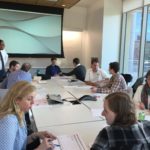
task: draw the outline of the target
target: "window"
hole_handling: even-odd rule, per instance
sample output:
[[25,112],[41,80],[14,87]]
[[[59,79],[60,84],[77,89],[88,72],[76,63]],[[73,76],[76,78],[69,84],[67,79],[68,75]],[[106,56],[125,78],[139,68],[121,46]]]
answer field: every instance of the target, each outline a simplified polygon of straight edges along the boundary
[[136,9],[138,10],[131,11],[126,14],[126,22],[125,31],[124,48],[124,60],[123,71],[124,73],[128,73],[132,74],[134,80],[135,78],[135,81],[138,76],[139,62],[140,49],[141,37],[142,18],[142,9]]

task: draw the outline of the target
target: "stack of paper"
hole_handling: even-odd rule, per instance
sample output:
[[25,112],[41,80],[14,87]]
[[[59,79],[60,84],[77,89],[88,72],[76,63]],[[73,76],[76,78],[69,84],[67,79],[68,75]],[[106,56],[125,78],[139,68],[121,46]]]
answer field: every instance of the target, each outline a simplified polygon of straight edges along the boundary
[[53,143],[55,147],[55,149],[53,150],[87,150],[87,148],[84,143],[80,136],[78,135],[80,134],[75,134],[73,135],[62,135],[57,137],[57,140],[54,140]]

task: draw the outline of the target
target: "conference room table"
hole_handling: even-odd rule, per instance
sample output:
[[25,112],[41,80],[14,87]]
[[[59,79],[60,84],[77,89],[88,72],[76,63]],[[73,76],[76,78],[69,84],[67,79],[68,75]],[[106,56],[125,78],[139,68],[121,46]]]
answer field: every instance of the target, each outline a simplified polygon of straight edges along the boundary
[[80,81],[72,82],[71,83],[69,78],[65,78],[58,77],[50,79],[45,82],[43,82],[34,84],[37,88],[38,93],[37,95],[37,99],[43,98],[44,99],[47,94],[57,94],[61,95],[62,98],[67,100],[69,102],[68,103],[53,105],[49,105],[46,103],[43,105],[34,105],[32,109],[32,111],[35,123],[38,131],[48,130],[56,135],[62,135],[64,134],[71,135],[78,132],[87,146],[91,145],[99,132],[105,125],[106,127],[106,122],[104,118],[101,116],[101,112],[103,108],[103,100],[106,95],[100,94],[96,95],[98,100],[96,101],[81,101],[80,104],[73,105],[70,101],[75,100],[79,98],[84,95],[91,95],[93,94],[90,89],[91,87],[86,85],[82,82]]
[[32,110],[34,117],[34,119],[36,123],[37,128],[41,127],[62,126],[60,125],[72,124],[86,122],[94,122],[103,120],[104,119],[99,116],[94,116],[91,111],[90,111],[82,104],[74,105],[70,105],[64,106],[63,104],[56,107],[54,105],[53,107],[47,106],[41,106],[39,107],[35,106],[35,107],[33,106]]
[[45,130],[50,132],[54,134],[55,135],[59,136],[60,135],[72,135],[76,133],[80,133],[79,134],[83,140],[89,150],[94,141],[96,137],[102,128],[106,127],[107,125],[105,120],[102,121],[88,122],[87,122],[72,124],[68,124],[59,126],[43,127],[38,128],[39,131],[43,131]]

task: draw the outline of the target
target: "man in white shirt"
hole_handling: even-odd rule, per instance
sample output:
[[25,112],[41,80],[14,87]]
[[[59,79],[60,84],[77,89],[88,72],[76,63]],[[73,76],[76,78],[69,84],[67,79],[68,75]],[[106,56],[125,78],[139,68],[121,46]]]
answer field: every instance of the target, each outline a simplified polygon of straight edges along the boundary
[[5,49],[4,50],[5,46],[4,41],[0,39],[0,82],[5,78],[6,74],[5,70],[5,66],[8,60],[8,55]]
[[92,58],[91,63],[91,68],[87,70],[85,79],[85,83],[89,85],[96,86],[98,82],[109,78],[109,77],[106,72],[99,68],[99,63],[98,58]]

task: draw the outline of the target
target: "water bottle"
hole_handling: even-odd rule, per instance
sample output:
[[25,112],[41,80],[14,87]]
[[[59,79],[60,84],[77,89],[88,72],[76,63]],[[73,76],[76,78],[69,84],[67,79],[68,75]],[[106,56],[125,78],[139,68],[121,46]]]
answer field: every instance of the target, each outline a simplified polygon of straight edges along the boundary
[[145,113],[144,112],[140,112],[138,118],[138,120],[143,121],[145,118]]

